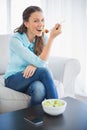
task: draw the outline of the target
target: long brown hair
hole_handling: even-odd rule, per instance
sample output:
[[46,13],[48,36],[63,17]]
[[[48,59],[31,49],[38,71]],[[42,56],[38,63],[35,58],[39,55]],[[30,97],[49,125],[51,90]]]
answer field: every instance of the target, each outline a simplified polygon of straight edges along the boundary
[[[14,32],[18,32],[22,34],[24,31],[26,33],[27,32],[27,28],[24,24],[24,22],[29,20],[29,16],[30,17],[32,13],[37,12],[35,11],[43,12],[41,8],[37,6],[31,6],[27,7],[24,11],[22,16],[23,20],[23,21],[22,25],[14,30]],[[40,55],[43,49],[44,45],[44,41],[43,37],[44,33],[41,37],[36,36],[35,38],[35,42],[34,51],[36,55]]]

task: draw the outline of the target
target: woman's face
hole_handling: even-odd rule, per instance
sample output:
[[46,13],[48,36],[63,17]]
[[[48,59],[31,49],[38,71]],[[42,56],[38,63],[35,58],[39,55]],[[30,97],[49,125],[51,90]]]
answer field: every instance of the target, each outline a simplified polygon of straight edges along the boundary
[[42,12],[37,11],[37,12],[32,13],[30,17],[29,18],[28,22],[25,22],[25,26],[27,27],[27,33],[28,33],[33,36],[42,36],[42,32],[44,25],[44,17]]

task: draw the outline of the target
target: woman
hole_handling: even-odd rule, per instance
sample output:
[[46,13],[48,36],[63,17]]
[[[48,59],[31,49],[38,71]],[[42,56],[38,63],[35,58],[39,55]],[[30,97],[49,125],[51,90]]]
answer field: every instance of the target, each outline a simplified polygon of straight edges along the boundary
[[31,6],[27,8],[26,8],[23,13],[23,23],[19,28],[15,29],[15,33],[12,36],[10,40],[10,47],[9,45],[10,53],[10,58],[7,71],[6,72],[4,76],[5,80],[5,84],[7,88],[8,87],[17,91],[25,93],[31,96],[30,104],[28,105],[33,106],[39,104],[46,98],[48,99],[51,98],[58,98],[58,96],[54,82],[51,74],[47,68],[47,60],[49,56],[51,46],[52,46],[53,41],[57,35],[58,36],[61,32],[61,26],[60,24],[56,24],[53,28],[47,41],[46,38],[46,37],[43,32],[44,24],[44,18],[43,13],[40,7],[35,6]]

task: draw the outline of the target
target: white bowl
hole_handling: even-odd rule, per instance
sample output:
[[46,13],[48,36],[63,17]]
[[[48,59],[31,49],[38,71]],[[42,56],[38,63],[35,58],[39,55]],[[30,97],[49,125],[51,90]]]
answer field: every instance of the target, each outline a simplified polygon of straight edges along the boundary
[[49,114],[50,115],[56,116],[61,114],[65,111],[67,104],[67,102],[61,99],[47,99],[43,101],[42,102],[42,107],[45,113]]

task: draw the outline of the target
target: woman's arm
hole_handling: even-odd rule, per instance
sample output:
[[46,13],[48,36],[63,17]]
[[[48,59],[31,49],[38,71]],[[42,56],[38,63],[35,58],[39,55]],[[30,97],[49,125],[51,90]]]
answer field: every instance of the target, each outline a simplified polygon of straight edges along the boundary
[[61,25],[60,24],[56,24],[51,31],[48,41],[48,42],[44,48],[40,56],[41,59],[45,61],[48,59],[50,51],[53,41],[57,35],[58,36],[61,32]]
[[12,37],[10,41],[10,50],[15,53],[15,54],[20,56],[21,57],[29,64],[31,64],[37,67],[42,67],[46,66],[46,61],[42,60],[41,58],[36,55],[30,50],[26,47],[24,46],[21,40],[16,38],[17,37]]

